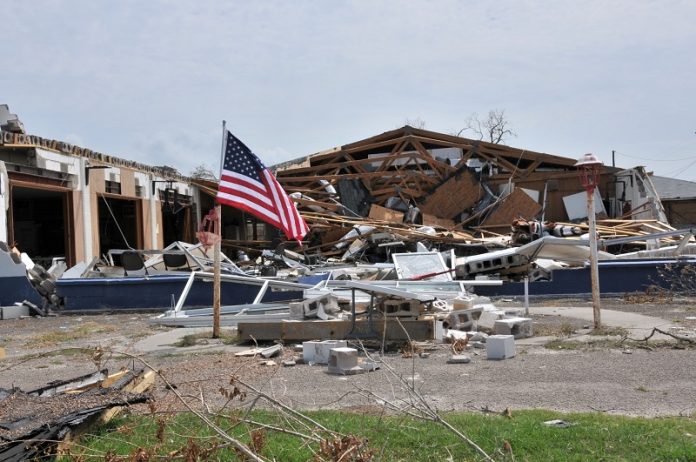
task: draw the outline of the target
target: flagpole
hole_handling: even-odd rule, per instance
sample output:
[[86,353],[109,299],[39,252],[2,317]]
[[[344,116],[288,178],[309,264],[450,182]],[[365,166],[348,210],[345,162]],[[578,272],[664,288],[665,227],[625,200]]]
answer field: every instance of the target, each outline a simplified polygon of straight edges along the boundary
[[[220,316],[221,294],[221,237],[222,239],[221,226],[222,222],[221,217],[221,204],[216,200],[215,206],[216,224],[215,228],[217,236],[214,249],[214,263],[213,308],[213,332],[212,337],[216,339],[220,337]],[[225,153],[226,127],[226,121],[222,120],[222,137],[220,163],[220,167],[218,171],[220,172],[220,182],[222,174],[223,162]]]

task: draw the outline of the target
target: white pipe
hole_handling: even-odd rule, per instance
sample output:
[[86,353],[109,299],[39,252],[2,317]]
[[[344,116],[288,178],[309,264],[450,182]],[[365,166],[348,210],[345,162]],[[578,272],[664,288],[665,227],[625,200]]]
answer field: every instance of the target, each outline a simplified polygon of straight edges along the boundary
[[261,301],[267,290],[269,286],[270,282],[269,280],[266,280],[261,288],[258,293],[256,297],[252,303],[257,304],[261,303]]
[[0,237],[0,241],[7,242],[8,237],[7,220],[7,213],[9,206],[9,179],[4,162],[0,161]]
[[149,186],[148,190],[149,196],[150,220],[151,226],[151,248],[153,249],[158,248],[157,229],[158,224],[157,224],[156,201],[157,190],[156,185],[153,181],[154,181],[154,177],[151,173],[149,176]]
[[529,276],[525,274],[524,281],[524,300],[525,316],[529,316]]
[[191,272],[186,284],[180,296],[174,309],[175,317],[177,312],[181,311],[182,308],[195,279],[197,272]]

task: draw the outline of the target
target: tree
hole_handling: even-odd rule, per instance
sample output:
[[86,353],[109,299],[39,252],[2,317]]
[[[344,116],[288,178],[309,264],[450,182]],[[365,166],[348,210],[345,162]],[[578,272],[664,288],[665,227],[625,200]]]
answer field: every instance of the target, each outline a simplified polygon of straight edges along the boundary
[[212,169],[208,167],[204,162],[194,168],[190,173],[190,177],[197,179],[209,180],[213,181],[217,181],[217,178]]
[[467,131],[472,131],[481,140],[485,140],[497,144],[504,142],[509,137],[518,136],[510,127],[510,122],[505,117],[505,110],[494,109],[489,111],[486,118],[482,119],[474,112],[467,120],[464,128],[457,132],[456,137]]
[[405,121],[405,125],[411,126],[411,127],[419,129],[425,129],[426,125],[426,122],[419,117],[417,117],[414,119],[407,118]]

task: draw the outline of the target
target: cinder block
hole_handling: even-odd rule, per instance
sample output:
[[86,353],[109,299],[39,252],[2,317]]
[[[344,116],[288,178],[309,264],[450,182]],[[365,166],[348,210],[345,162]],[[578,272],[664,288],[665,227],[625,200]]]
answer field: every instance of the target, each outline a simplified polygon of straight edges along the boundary
[[471,309],[453,311],[446,317],[445,321],[447,329],[454,329],[467,331],[476,330],[477,321],[481,316],[483,312],[483,308],[469,308]]
[[516,353],[515,348],[514,337],[511,335],[492,335],[487,338],[486,344],[487,358],[490,359],[506,359],[514,357]]
[[12,306],[0,307],[0,319],[13,319],[30,316],[30,312],[28,307],[24,305],[18,305]]
[[304,319],[304,306],[302,302],[289,302],[289,318],[291,319],[300,320]]
[[378,309],[388,317],[409,317],[414,318],[418,317],[421,311],[421,303],[415,300],[385,300],[382,305]]
[[457,311],[466,310],[473,308],[473,298],[456,298],[452,300],[452,307],[453,311]]
[[494,328],[496,321],[505,317],[504,311],[495,309],[489,310],[484,309],[479,318],[477,322],[479,328],[486,329],[492,331]]
[[365,371],[358,365],[358,354],[357,349],[345,347],[331,348],[328,364],[328,372],[334,374],[338,374],[347,375]]
[[533,337],[533,326],[531,318],[513,317],[515,318],[506,318],[495,321],[494,328],[494,333],[498,335],[513,335],[515,339]]
[[447,361],[447,363],[452,364],[465,364],[471,362],[471,360],[470,356],[466,355],[451,355]]
[[303,314],[305,318],[317,317],[324,320],[335,318],[337,314],[341,311],[335,296],[330,294],[326,294],[312,299],[308,299],[302,302],[303,308]]
[[311,341],[303,342],[303,360],[305,364],[328,364],[331,349],[334,348],[347,347],[347,342],[344,340],[326,340],[324,341]]

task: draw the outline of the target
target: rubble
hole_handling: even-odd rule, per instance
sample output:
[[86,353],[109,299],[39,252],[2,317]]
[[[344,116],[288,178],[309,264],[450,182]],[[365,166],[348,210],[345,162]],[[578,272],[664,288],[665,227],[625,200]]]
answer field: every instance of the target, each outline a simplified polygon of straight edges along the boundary
[[65,381],[53,383],[39,389],[27,392],[16,389],[8,390],[0,390],[0,460],[7,461],[35,460],[54,453],[64,448],[95,424],[106,422],[116,414],[118,408],[132,404],[145,402],[149,397],[145,392],[154,382],[154,372],[141,371],[123,371],[110,375],[105,371]]

